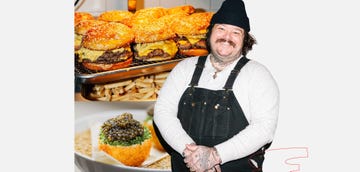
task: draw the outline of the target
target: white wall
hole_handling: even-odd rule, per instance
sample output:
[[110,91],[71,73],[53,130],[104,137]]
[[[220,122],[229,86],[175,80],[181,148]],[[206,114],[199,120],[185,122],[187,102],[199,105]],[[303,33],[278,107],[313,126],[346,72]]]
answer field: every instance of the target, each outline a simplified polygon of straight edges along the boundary
[[[300,164],[300,172],[327,171],[357,171],[357,154],[360,153],[357,148],[360,144],[358,131],[360,110],[359,111],[360,99],[360,61],[359,43],[360,37],[359,12],[355,1],[347,0],[343,1],[321,0],[273,0],[269,1],[251,0],[245,0],[248,14],[251,22],[251,33],[257,38],[258,43],[249,54],[249,58],[255,59],[267,66],[279,84],[281,96],[279,122],[275,138],[272,147],[273,151],[268,152],[264,172],[289,172],[298,169],[298,165],[290,165],[290,163]],[[300,157],[297,159],[285,163],[286,159]]]

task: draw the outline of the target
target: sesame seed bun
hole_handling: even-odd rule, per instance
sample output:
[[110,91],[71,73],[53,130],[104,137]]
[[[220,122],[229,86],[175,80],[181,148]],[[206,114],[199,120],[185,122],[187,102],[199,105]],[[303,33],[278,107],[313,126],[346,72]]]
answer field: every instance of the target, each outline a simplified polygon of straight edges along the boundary
[[128,11],[116,10],[112,10],[110,11],[106,11],[102,13],[99,15],[98,20],[100,20],[110,22],[118,22],[126,25],[130,27],[131,25],[131,19],[133,15],[134,14]]
[[114,22],[105,22],[105,24],[98,25],[90,28],[83,37],[82,42],[82,46],[79,50],[75,51],[79,58],[78,62],[79,61],[84,67],[93,71],[105,71],[114,70],[122,68],[129,67],[132,62],[133,53],[130,46],[134,38],[134,34],[132,30],[127,26],[123,24]]
[[74,15],[74,25],[75,25],[79,22],[85,20],[93,20],[95,19],[93,15],[91,13],[87,12],[75,12]]
[[75,32],[76,34],[85,35],[87,31],[93,27],[98,25],[105,24],[106,22],[98,20],[82,20],[84,21],[80,21],[76,26],[75,24]]
[[177,37],[175,40],[178,47],[178,53],[185,56],[203,56],[208,55],[208,51],[206,45],[206,39],[207,27],[209,26],[213,13],[211,12],[201,12],[197,13],[194,13],[188,16],[184,17],[176,18],[172,24],[171,29],[176,33]]
[[175,19],[174,23],[172,23],[171,28],[176,34],[181,35],[186,35],[193,34],[191,35],[198,34],[205,34],[206,32],[206,30],[210,23],[213,13],[211,12],[200,12],[198,13],[194,13],[188,16],[184,17],[180,17]]
[[131,27],[133,27],[137,25],[148,24],[152,23],[152,21],[161,17],[167,14],[167,10],[165,8],[161,7],[153,7],[151,8],[147,8],[136,11],[131,20]]
[[111,50],[119,48],[128,45],[132,42],[134,38],[134,34],[132,30],[127,26],[123,24],[110,22],[105,24],[96,26],[89,29],[83,39],[83,46],[89,49],[96,50]]

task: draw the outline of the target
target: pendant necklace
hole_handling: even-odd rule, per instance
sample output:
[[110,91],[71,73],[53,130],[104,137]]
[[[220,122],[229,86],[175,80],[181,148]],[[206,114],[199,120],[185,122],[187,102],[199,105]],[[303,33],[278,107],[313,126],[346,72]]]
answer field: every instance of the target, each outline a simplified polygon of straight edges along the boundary
[[213,75],[213,79],[215,79],[216,78],[218,73],[222,71],[223,67],[220,66],[221,69],[217,69],[219,68],[217,64],[216,66],[216,64],[213,60],[212,58],[214,58],[211,54],[210,59],[210,60],[215,70],[216,70]]
[[217,76],[217,73],[222,71],[217,69],[216,70],[214,73],[213,78],[214,80]]

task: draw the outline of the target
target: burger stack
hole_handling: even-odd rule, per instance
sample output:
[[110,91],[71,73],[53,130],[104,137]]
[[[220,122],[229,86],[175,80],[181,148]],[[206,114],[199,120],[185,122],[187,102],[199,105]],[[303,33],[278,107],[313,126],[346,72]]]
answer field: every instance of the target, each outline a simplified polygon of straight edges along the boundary
[[129,67],[134,60],[143,61],[160,61],[172,59],[178,54],[184,56],[192,56],[207,55],[205,39],[206,30],[212,16],[211,12],[195,12],[195,8],[190,5],[184,5],[171,8],[156,7],[143,9],[139,10],[134,13],[128,11],[114,10],[105,12],[96,17],[86,12],[75,12],[74,25],[75,42],[74,47],[77,62],[87,69],[96,72],[106,71]]

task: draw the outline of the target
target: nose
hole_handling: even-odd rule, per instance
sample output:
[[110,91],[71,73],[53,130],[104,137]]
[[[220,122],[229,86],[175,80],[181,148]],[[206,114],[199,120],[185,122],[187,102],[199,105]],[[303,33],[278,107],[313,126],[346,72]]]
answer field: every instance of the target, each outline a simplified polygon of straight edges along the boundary
[[225,31],[223,33],[223,37],[225,40],[229,40],[231,36],[230,33],[231,32]]

